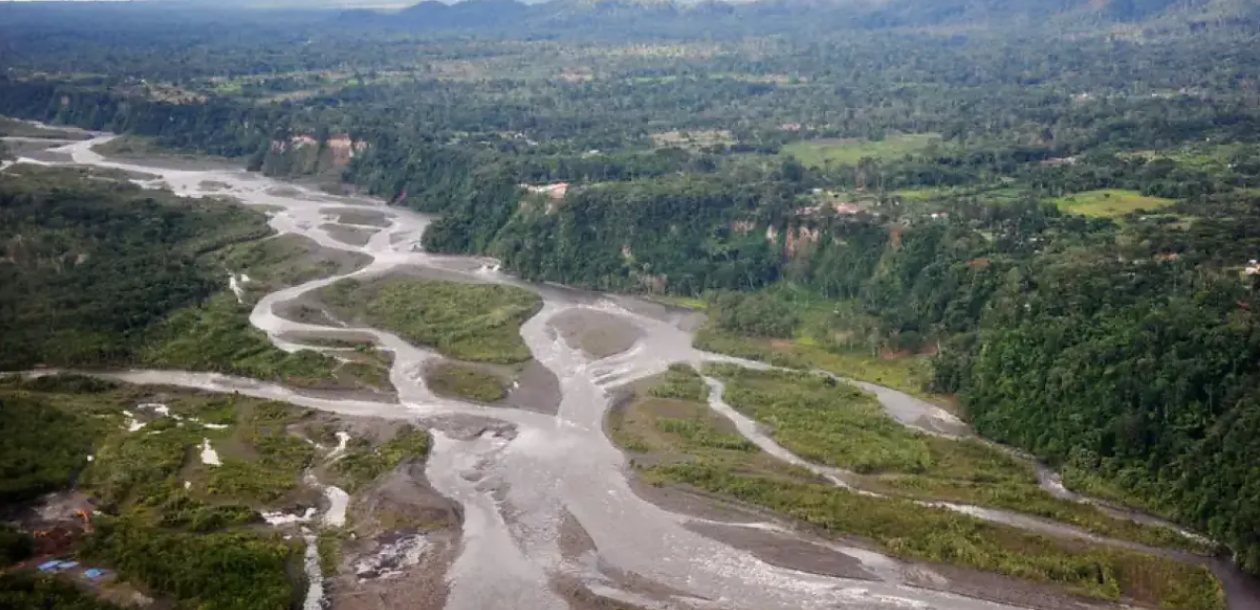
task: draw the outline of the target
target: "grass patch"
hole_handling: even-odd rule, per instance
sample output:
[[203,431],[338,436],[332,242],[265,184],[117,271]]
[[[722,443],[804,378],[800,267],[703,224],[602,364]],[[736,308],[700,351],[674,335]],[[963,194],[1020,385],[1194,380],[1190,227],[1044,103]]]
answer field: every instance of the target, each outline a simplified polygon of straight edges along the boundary
[[698,332],[694,342],[696,347],[714,352],[761,361],[777,366],[806,370],[819,369],[838,375],[885,386],[935,402],[943,402],[943,397],[928,393],[924,389],[931,378],[930,362],[926,356],[886,358],[864,351],[831,351],[820,346],[807,344],[799,338],[795,340],[781,340],[743,336],[707,327]]
[[448,362],[442,362],[426,370],[424,374],[425,380],[429,387],[439,395],[488,403],[497,401],[505,397],[507,392],[502,379],[496,375],[474,366]]
[[782,146],[781,154],[794,156],[804,165],[814,167],[823,167],[829,164],[836,165],[856,165],[862,158],[885,159],[897,159],[925,149],[933,143],[941,141],[939,134],[928,133],[926,134],[904,134],[892,135],[882,140],[830,139],[820,139],[795,142]]
[[238,244],[219,252],[216,260],[225,270],[248,275],[251,280],[242,286],[247,295],[259,296],[284,287],[294,286],[318,278],[349,273],[367,265],[371,259],[365,254],[337,250],[323,247],[307,237],[296,235],[282,235],[273,238]]
[[1152,556],[1076,541],[1058,541],[1003,525],[993,524],[948,510],[926,508],[908,500],[865,497],[828,484],[808,472],[783,463],[762,452],[734,432],[732,424],[698,401],[652,397],[654,388],[661,385],[664,377],[644,382],[625,405],[609,412],[610,437],[620,446],[636,455],[632,461],[647,482],[658,485],[681,485],[767,508],[821,529],[832,536],[858,536],[876,542],[888,553],[908,558],[949,563],[1060,586],[1074,592],[1109,600],[1130,598],[1152,606],[1191,610],[1220,610],[1224,603],[1219,585],[1206,569]]
[[406,459],[426,456],[429,449],[429,439],[426,431],[406,426],[399,430],[393,438],[378,447],[373,447],[371,441],[365,438],[355,438],[348,443],[346,454],[334,464],[333,469],[339,478],[338,485],[351,493],[370,483],[391,470]]
[[[261,508],[275,509],[295,492],[304,491],[298,479],[313,455],[310,447],[287,434],[289,427],[301,421],[308,412],[281,403],[168,388],[142,388],[72,375],[54,375],[36,379],[0,378],[0,415],[6,432],[17,431],[29,442],[39,442],[44,448],[12,463],[32,463],[52,475],[43,478],[54,488],[66,488],[74,478],[77,490],[95,498],[94,531],[77,550],[79,555],[175,602],[178,607],[242,610],[292,607],[302,590],[297,568],[300,546],[282,540],[278,535],[259,535],[253,528]],[[38,583],[24,583],[24,592],[0,587],[0,607],[23,607],[35,595],[58,608],[87,607]],[[203,438],[209,438],[224,460],[219,468],[201,464],[195,455]],[[74,461],[72,477],[62,476],[62,446]],[[139,403],[164,403],[169,414],[137,407]],[[9,443],[0,444],[0,464],[10,464]],[[50,428],[64,439],[37,436],[39,427]],[[229,480],[230,494],[214,488]],[[137,419],[146,424],[138,430],[128,428]]]
[[[44,447],[27,459],[58,476],[49,476],[47,491],[66,487],[74,477],[78,489],[95,497],[102,512],[134,517],[162,527],[192,531],[208,531],[257,520],[256,509],[274,507],[303,489],[299,475],[313,458],[313,448],[288,433],[290,427],[301,422],[309,412],[285,404],[244,397],[164,389],[156,396],[151,390],[71,375],[57,375],[32,380],[6,379],[0,388],[3,416],[20,419],[5,429],[24,430],[31,424],[46,425],[49,417],[74,418],[57,423],[56,433],[73,441],[66,455],[73,477],[59,475],[62,459],[56,440],[23,434]],[[201,464],[196,454],[204,439],[209,439],[224,463],[215,468]],[[169,417],[136,405],[158,400],[169,409]],[[139,430],[128,430],[136,419],[145,424]],[[29,413],[21,401],[40,408]]]
[[1101,189],[1070,195],[1051,200],[1063,212],[1087,216],[1110,218],[1121,217],[1140,210],[1156,210],[1172,205],[1176,200],[1146,196],[1135,191],[1119,189]]
[[1059,541],[940,509],[927,508],[904,500],[866,497],[831,486],[743,474],[704,461],[653,466],[647,470],[648,480],[683,484],[768,508],[817,527],[833,535],[855,535],[875,541],[891,554],[916,559],[944,562],[1060,586],[1080,594],[1116,601],[1126,597],[1162,608],[1192,610],[1220,610],[1224,602],[1220,585],[1206,568],[1124,550],[1083,543]]
[[341,538],[342,534],[337,529],[322,529],[317,536],[317,548],[321,573],[326,579],[337,575],[340,560]]
[[366,282],[349,279],[337,282],[319,291],[320,298],[345,319],[361,319],[372,326],[396,332],[409,342],[432,347],[452,358],[474,362],[513,364],[528,361],[532,356],[520,335],[520,326],[541,307],[541,299],[535,294],[520,288],[501,285],[472,284],[402,277]]
[[670,398],[682,400],[703,401],[708,398],[708,388],[703,379],[691,366],[681,363],[676,363],[671,365],[659,382],[650,389],[649,395],[660,398]]
[[739,435],[732,423],[715,413],[699,399],[668,398],[661,395],[679,395],[668,388],[677,384],[668,380],[672,372],[636,384],[635,393],[624,405],[608,412],[609,437],[622,449],[640,455],[633,461],[641,467],[645,464],[684,463],[702,460],[747,472],[753,472],[768,476],[792,476],[812,481],[813,474],[789,465],[759,451],[756,446]]
[[708,306],[708,302],[702,298],[685,296],[671,295],[653,295],[651,299],[667,305],[699,311],[705,310]]
[[1000,508],[1061,521],[1103,536],[1147,544],[1205,551],[1192,541],[1167,528],[1145,525],[1107,515],[1093,506],[1055,498],[1039,486],[1031,465],[975,439],[955,440],[920,433],[902,426],[884,412],[875,398],[855,388],[818,375],[773,371],[757,371],[729,365],[711,365],[706,371],[727,381],[726,401],[737,410],[772,427],[775,440],[804,459],[867,474],[866,486],[886,494],[925,500],[943,500]]
[[220,293],[200,305],[181,309],[151,330],[141,354],[142,365],[164,368],[211,371],[280,382],[297,387],[343,389],[363,386],[377,388],[389,383],[378,371],[367,371],[361,367],[347,367],[331,357],[310,350],[288,353],[272,345],[266,335],[248,324],[248,306],[240,305],[230,293]]

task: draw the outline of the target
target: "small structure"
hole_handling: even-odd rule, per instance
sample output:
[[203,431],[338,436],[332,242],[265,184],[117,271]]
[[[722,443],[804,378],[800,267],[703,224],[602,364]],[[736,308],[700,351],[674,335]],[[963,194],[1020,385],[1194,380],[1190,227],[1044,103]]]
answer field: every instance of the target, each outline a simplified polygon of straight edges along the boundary
[[543,185],[533,185],[523,184],[521,186],[531,193],[542,194],[547,196],[554,200],[558,200],[563,199],[566,194],[570,184],[566,182],[560,182],[558,183]]

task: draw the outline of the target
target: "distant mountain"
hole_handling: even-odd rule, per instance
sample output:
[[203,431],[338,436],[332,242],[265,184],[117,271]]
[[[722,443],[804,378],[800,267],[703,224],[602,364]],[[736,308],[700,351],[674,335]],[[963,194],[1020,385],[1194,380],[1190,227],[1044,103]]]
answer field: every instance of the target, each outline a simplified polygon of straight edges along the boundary
[[[450,4],[429,0],[396,12],[375,12],[377,24],[423,30],[478,30],[641,35],[701,34],[715,36],[798,31],[802,29],[873,29],[946,26],[978,27],[1021,24],[1033,27],[1071,27],[1166,20],[1256,19],[1260,0],[757,0],[737,1],[703,0],[561,0],[531,4],[512,0],[471,0]],[[351,11],[346,17],[358,22],[372,19],[372,11]]]

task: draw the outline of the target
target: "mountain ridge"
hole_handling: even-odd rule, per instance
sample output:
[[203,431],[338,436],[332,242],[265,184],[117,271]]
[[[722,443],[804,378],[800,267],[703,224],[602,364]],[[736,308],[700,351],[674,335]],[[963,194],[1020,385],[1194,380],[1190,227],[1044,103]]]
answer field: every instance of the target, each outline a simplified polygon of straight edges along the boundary
[[1052,0],[1048,2],[984,0],[718,0],[553,0],[531,3],[514,0],[465,0],[451,4],[427,0],[397,11],[386,12],[363,9],[342,12],[354,20],[410,29],[531,29],[629,26],[658,26],[663,34],[683,28],[703,28],[707,26],[732,26],[744,33],[768,30],[789,31],[793,28],[878,29],[954,26],[982,27],[1018,24],[1036,27],[1063,27],[1155,23],[1201,24],[1224,19],[1243,20],[1244,24],[1260,24],[1260,0]]

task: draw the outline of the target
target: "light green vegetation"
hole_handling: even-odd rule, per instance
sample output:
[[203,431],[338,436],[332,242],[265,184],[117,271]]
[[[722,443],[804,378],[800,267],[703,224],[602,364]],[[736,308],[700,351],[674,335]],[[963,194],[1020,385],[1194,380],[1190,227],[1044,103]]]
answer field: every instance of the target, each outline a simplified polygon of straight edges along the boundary
[[852,350],[834,351],[808,344],[808,340],[782,340],[747,337],[707,327],[697,334],[695,340],[696,347],[715,352],[762,361],[781,367],[810,370],[816,369],[859,380],[879,384],[940,403],[947,402],[945,397],[929,394],[923,389],[932,376],[928,356],[919,356],[886,358],[866,350]]
[[708,304],[704,299],[697,297],[692,297],[673,295],[654,295],[652,299],[668,305],[695,310],[703,310],[707,308]]
[[379,446],[374,446],[369,439],[359,437],[350,441],[345,456],[334,463],[333,470],[338,478],[338,484],[349,492],[353,492],[370,483],[408,459],[421,458],[427,455],[429,448],[429,439],[426,431],[406,426],[396,432],[395,436]]
[[755,370],[729,365],[710,365],[705,372],[727,380],[726,400],[733,408],[772,427],[775,440],[806,460],[863,473],[865,486],[881,492],[918,499],[952,501],[1001,508],[1062,521],[1099,535],[1147,544],[1206,551],[1194,542],[1167,528],[1145,525],[1108,515],[1091,506],[1055,498],[1039,487],[1031,465],[996,448],[973,439],[955,440],[921,433],[905,427],[885,414],[875,398],[856,388],[816,374]]
[[879,160],[894,160],[925,149],[934,143],[940,141],[939,134],[903,134],[891,135],[881,140],[829,139],[809,140],[794,142],[783,146],[782,153],[796,157],[804,165],[812,167],[823,167],[829,165],[856,165],[862,158],[871,158]]
[[706,461],[655,466],[648,470],[648,480],[684,484],[771,509],[822,529],[832,535],[855,535],[875,541],[888,552],[904,557],[951,563],[1035,581],[1059,585],[1079,594],[1110,600],[1129,598],[1162,608],[1205,610],[1222,609],[1224,600],[1220,585],[1206,568],[1180,563],[1161,557],[1079,542],[1054,540],[1006,526],[985,522],[943,509],[928,508],[903,500],[866,497],[828,485],[747,475]]
[[298,387],[340,389],[379,388],[388,380],[382,378],[379,370],[344,364],[329,356],[308,350],[290,354],[273,346],[263,332],[252,327],[248,322],[249,307],[237,303],[234,296],[228,293],[220,293],[204,303],[177,311],[152,329],[141,353],[141,360],[144,365],[163,368],[213,371],[266,380],[273,380]]
[[473,365],[448,362],[442,362],[426,370],[424,375],[426,383],[435,393],[444,396],[471,400],[484,403],[491,403],[499,400],[506,396],[506,388],[503,381],[499,376]]
[[[876,542],[885,552],[908,558],[949,563],[1060,586],[1077,593],[1107,600],[1132,599],[1142,603],[1171,609],[1218,610],[1224,605],[1220,587],[1206,569],[1148,555],[1083,542],[1054,540],[1002,525],[988,523],[944,509],[927,508],[903,499],[875,498],[852,493],[820,480],[810,473],[775,460],[735,433],[732,424],[697,401],[654,398],[649,385],[609,414],[610,435],[616,443],[632,453],[633,462],[647,481],[656,485],[681,485],[769,509],[816,527],[834,537],[855,536]],[[931,455],[930,447],[903,452],[904,456]]]
[[255,299],[269,292],[319,278],[348,273],[366,266],[371,260],[369,256],[361,253],[344,251],[323,247],[307,237],[296,235],[280,235],[272,238],[237,244],[218,253],[215,260],[228,272],[247,275],[251,280],[240,285],[248,298]]
[[681,363],[676,363],[671,365],[666,373],[661,376],[660,381],[651,388],[650,395],[659,398],[698,401],[704,401],[708,396],[708,388],[701,377],[691,366]]
[[[96,498],[93,532],[78,553],[97,565],[117,570],[125,579],[141,582],[150,591],[177,601],[180,607],[228,609],[285,608],[299,595],[299,583],[289,578],[300,547],[275,535],[259,535],[254,528],[260,510],[277,508],[312,491],[304,489],[299,477],[313,455],[309,446],[287,432],[307,416],[307,412],[281,403],[167,388],[153,389],[112,383],[75,375],[56,375],[34,379],[7,378],[0,382],[0,401],[4,402],[5,430],[31,430],[12,440],[26,445],[25,453],[13,443],[0,445],[0,464],[26,463],[39,475],[30,490],[46,491],[76,483],[77,491]],[[208,439],[224,465],[205,465],[199,458],[200,446]],[[57,418],[55,432],[63,438],[35,436],[31,426],[49,426],[48,418]],[[169,416],[137,405],[155,402],[166,405]],[[79,462],[71,473],[63,470],[63,458]],[[138,430],[128,429],[134,418],[145,424]]]
[[1029,192],[1020,187],[1003,184],[983,184],[971,186],[937,187],[925,187],[895,190],[890,194],[905,201],[914,203],[945,202],[966,198],[972,198],[994,205],[1014,202],[1030,196]]
[[[166,526],[178,526],[195,531],[214,529],[228,522],[256,521],[255,511],[277,506],[304,493],[301,474],[314,458],[314,448],[289,432],[289,428],[302,422],[307,412],[284,404],[237,397],[182,393],[161,399],[178,419],[135,408],[134,394],[120,393],[109,405],[118,426],[98,442],[96,460],[84,474],[82,484],[106,506],[116,511],[144,515]],[[203,464],[199,455],[207,439],[223,464],[219,466]],[[127,409],[147,425],[132,433],[123,428],[130,420],[118,414]]]
[[[677,385],[686,377],[678,372],[672,371],[661,376],[638,383],[624,405],[610,410],[608,417],[609,434],[615,444],[632,453],[636,465],[683,463],[698,460],[771,476],[796,476],[813,481],[811,473],[785,464],[758,450],[755,445],[740,436],[729,421],[716,414],[691,391],[692,398],[670,398],[665,395],[684,395],[689,392],[677,392]],[[653,480],[651,468],[643,473]],[[699,376],[693,372],[689,375],[699,381]]]
[[1119,189],[1099,189],[1056,198],[1053,203],[1062,210],[1069,213],[1095,217],[1111,218],[1124,216],[1139,210],[1156,210],[1174,204],[1174,200],[1165,198],[1145,196],[1135,191]]
[[319,532],[317,539],[317,548],[321,573],[326,579],[337,574],[340,557],[340,552],[343,533],[335,529],[324,529]]
[[[314,447],[288,432],[289,425],[298,423],[303,413],[280,403],[265,403],[250,410],[231,436],[226,437],[215,447],[221,458],[222,465],[205,469],[205,494],[215,498],[231,499],[246,503],[277,501],[299,489],[302,473],[315,457]],[[193,488],[197,490],[199,481],[193,478]]]
[[535,294],[520,288],[501,285],[470,284],[405,277],[396,277],[364,282],[351,279],[339,281],[319,291],[319,297],[344,319],[361,319],[372,326],[392,330],[410,342],[432,347],[450,357],[464,361],[510,364],[524,362],[532,357],[520,334],[520,326],[541,307],[541,299]]

